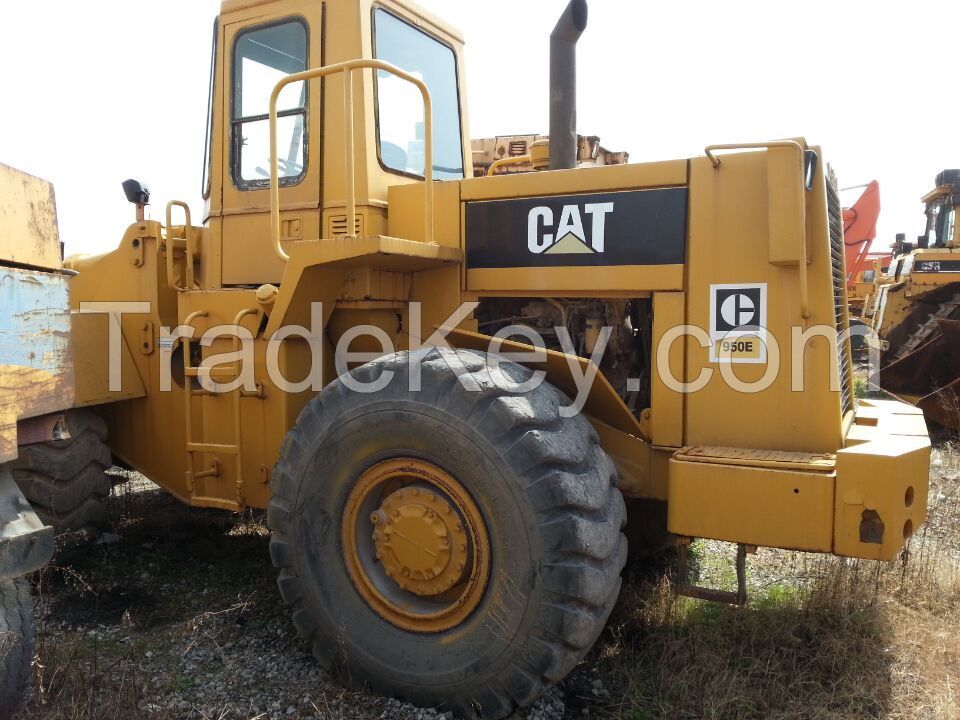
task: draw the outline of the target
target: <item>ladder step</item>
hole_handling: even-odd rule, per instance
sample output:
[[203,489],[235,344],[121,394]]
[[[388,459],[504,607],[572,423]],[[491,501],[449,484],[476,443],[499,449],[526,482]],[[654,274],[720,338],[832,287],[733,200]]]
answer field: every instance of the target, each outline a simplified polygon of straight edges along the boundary
[[237,455],[239,454],[239,447],[234,445],[203,443],[188,443],[187,447],[187,451],[191,453],[219,453]]

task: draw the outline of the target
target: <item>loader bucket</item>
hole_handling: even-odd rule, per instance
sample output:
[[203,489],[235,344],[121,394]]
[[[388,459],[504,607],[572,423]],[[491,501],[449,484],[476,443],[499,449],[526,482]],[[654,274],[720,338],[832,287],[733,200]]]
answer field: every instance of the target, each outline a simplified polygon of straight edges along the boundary
[[915,351],[881,370],[879,374],[879,384],[884,389],[922,409],[926,419],[960,431],[960,320],[938,320],[939,334]]

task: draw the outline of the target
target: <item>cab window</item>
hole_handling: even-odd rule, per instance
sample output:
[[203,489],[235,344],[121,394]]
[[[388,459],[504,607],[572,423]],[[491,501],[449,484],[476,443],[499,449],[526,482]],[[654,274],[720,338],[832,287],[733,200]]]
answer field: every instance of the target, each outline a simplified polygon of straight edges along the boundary
[[945,208],[943,213],[942,244],[946,244],[951,242],[954,240],[956,233],[956,208],[954,207]]
[[[459,179],[464,177],[464,168],[457,66],[454,49],[381,8],[374,9],[374,44],[376,58],[392,64],[423,81],[429,89],[433,105],[433,128],[434,177],[438,179]],[[425,134],[423,105],[420,93],[412,84],[379,70],[376,75],[377,146],[381,165],[388,170],[422,178],[425,172]]]
[[[284,77],[307,69],[308,45],[307,26],[302,20],[294,19],[246,30],[235,41],[233,64],[232,144],[232,171],[235,185],[241,189],[265,188],[270,182],[269,100],[274,87]],[[305,176],[306,167],[308,86],[302,81],[284,87],[278,102],[278,143],[279,176],[282,185],[296,184]]]

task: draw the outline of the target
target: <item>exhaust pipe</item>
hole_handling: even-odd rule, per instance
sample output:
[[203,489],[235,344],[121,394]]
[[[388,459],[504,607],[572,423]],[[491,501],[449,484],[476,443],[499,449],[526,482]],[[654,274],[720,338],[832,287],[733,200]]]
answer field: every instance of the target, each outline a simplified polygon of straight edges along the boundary
[[588,15],[587,0],[571,0],[551,35],[550,92],[550,170],[571,169],[577,167],[578,147],[576,112],[577,108],[576,75],[576,46],[587,25]]

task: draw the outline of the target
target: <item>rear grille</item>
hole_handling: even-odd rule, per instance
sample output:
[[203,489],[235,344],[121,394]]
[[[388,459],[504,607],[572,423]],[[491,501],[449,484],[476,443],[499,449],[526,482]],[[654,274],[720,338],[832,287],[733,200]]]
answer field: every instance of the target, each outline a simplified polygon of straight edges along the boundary
[[836,178],[831,170],[827,179],[827,190],[832,276],[836,325],[838,336],[846,338],[845,342],[838,342],[838,358],[840,377],[843,416],[854,409],[853,380],[853,372],[849,337],[845,334],[849,329],[849,315],[847,295],[842,210]]

